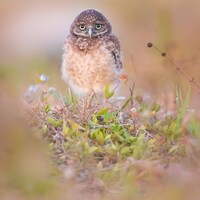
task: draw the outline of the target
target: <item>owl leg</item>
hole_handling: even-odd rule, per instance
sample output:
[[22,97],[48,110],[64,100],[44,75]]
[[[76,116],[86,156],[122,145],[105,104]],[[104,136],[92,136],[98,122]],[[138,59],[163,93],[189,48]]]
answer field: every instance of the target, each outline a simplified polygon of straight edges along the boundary
[[86,104],[86,108],[89,108],[91,106],[92,100],[95,95],[95,92],[93,91],[87,100]]
[[94,93],[93,91],[89,97],[85,97],[83,98],[82,107],[83,105],[82,110],[82,117],[84,117],[87,111],[87,109],[91,107],[92,100],[95,95],[95,91]]

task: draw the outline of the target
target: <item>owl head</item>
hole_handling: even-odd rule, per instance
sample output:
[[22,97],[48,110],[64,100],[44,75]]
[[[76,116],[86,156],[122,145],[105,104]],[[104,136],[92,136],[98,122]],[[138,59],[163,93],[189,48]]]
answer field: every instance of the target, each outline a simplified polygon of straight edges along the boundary
[[101,13],[92,9],[90,9],[82,12],[77,16],[72,24],[70,29],[70,33],[78,37],[91,38],[97,38],[110,34],[112,30],[111,24],[108,21]]

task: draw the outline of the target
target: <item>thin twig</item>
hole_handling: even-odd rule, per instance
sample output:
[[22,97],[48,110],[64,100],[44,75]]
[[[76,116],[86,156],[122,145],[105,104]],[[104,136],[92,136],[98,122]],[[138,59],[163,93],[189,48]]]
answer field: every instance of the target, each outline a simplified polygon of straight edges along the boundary
[[162,52],[161,50],[151,43],[150,42],[146,45],[150,48],[153,47],[154,49],[160,53],[162,57],[166,57],[166,58],[175,69],[177,72],[178,72],[187,80],[192,84],[196,86],[196,88],[200,89],[200,86],[196,81],[194,77],[190,78],[182,69],[175,64],[175,62],[173,62],[173,60],[168,56],[166,52]]

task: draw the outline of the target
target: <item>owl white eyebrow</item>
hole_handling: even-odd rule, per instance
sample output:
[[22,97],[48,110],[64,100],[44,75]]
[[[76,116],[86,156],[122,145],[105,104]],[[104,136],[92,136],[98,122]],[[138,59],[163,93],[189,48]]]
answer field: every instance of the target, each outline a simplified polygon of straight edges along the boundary
[[106,23],[99,22],[101,21],[97,21],[94,23],[104,25]]
[[80,25],[85,25],[85,22],[81,22],[76,24],[79,26]]

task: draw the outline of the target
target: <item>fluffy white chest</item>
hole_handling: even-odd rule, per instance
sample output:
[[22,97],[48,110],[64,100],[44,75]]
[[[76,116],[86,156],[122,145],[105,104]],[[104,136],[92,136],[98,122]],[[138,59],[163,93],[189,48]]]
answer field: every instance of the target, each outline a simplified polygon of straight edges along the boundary
[[114,58],[111,52],[106,47],[106,43],[104,42],[96,48],[85,53],[76,49],[69,44],[66,43],[64,55],[63,53],[62,74],[63,78],[67,84],[71,87],[74,92],[80,95],[84,95],[88,94],[92,92],[102,92],[107,84],[113,83],[116,78],[115,72],[116,66]]

